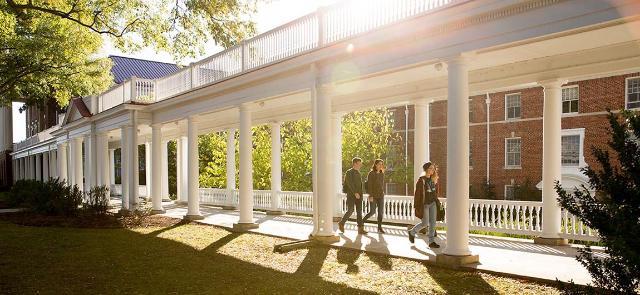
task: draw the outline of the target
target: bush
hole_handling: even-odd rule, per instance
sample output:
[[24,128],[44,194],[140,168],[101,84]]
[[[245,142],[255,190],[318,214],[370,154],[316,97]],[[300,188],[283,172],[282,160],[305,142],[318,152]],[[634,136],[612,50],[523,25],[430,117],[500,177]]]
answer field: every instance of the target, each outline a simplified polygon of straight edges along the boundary
[[527,178],[522,184],[516,185],[514,193],[515,197],[515,200],[524,201],[535,201],[539,202],[542,201],[542,192],[535,186],[531,180]]
[[92,188],[89,192],[85,193],[85,201],[83,204],[83,208],[87,211],[94,214],[101,215],[105,215],[109,207],[110,198],[109,194],[109,190],[107,186],[97,186]]
[[21,180],[15,183],[10,194],[9,201],[11,206],[25,207],[37,213],[53,215],[72,215],[77,213],[78,209],[82,202],[82,193],[77,186],[72,187],[64,182],[56,178],[46,182],[42,182],[34,180]]
[[470,185],[470,198],[473,199],[496,199],[495,186],[491,183],[483,182],[476,184]]
[[[590,188],[583,186],[570,193],[566,191],[556,182],[555,188],[559,195],[558,200],[561,206],[580,219],[591,229],[597,230],[608,257],[596,257],[588,246],[577,258],[589,271],[597,287],[603,288],[617,293],[634,294],[639,291],[640,283],[640,143],[640,114],[624,110],[621,117],[610,112],[609,117],[612,139],[607,143],[617,157],[619,166],[612,164],[608,151],[592,147],[592,152],[601,167],[600,172],[588,167],[582,170],[589,178]],[[598,191],[596,195],[589,194],[591,189]]]

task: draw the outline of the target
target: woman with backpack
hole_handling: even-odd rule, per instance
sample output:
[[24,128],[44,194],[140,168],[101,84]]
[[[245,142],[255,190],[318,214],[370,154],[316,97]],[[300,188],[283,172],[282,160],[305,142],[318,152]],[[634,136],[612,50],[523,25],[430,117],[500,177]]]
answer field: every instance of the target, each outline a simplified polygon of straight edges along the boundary
[[441,247],[435,242],[435,233],[437,209],[437,201],[436,186],[439,178],[437,168],[438,167],[430,162],[428,162],[423,165],[423,175],[416,181],[414,196],[414,202],[415,216],[421,219],[421,222],[415,225],[408,233],[409,239],[411,243],[414,243],[415,235],[423,228],[428,227],[427,238],[428,236],[428,246],[431,248],[437,248]]
[[383,215],[384,211],[384,162],[380,159],[376,159],[367,177],[366,186],[367,192],[369,195],[368,199],[370,207],[369,211],[363,219],[363,222],[375,214],[377,208],[377,215],[378,233],[384,233],[382,226]]

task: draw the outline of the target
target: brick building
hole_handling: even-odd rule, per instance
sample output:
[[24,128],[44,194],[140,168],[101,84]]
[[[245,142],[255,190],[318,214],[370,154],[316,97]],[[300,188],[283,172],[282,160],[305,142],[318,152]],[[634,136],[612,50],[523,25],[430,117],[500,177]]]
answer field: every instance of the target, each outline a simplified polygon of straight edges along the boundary
[[[543,87],[532,87],[488,94],[489,102],[486,95],[471,96],[469,100],[470,136],[470,182],[472,189],[480,187],[487,181],[487,173],[498,199],[514,199],[514,187],[525,184],[528,180],[532,186],[539,186],[542,177]],[[579,170],[582,166],[598,164],[591,153],[591,147],[608,148],[607,143],[610,137],[607,109],[613,110],[630,109],[638,107],[640,91],[640,73],[595,78],[567,84],[563,86],[562,129],[562,174],[564,187],[571,187],[585,183],[587,179]],[[446,147],[447,101],[434,101],[430,108],[430,160],[440,165],[440,176],[446,176]],[[394,114],[394,131],[402,140],[396,144],[405,145],[405,137],[409,166],[413,161],[413,105],[390,109]],[[390,194],[404,194],[404,184],[393,184],[387,187]],[[446,177],[441,177],[443,194],[446,189]],[[403,161],[403,155],[393,155]],[[413,190],[411,182],[408,186],[409,191]],[[490,161],[487,166],[487,153]],[[409,129],[404,129],[407,122]]]

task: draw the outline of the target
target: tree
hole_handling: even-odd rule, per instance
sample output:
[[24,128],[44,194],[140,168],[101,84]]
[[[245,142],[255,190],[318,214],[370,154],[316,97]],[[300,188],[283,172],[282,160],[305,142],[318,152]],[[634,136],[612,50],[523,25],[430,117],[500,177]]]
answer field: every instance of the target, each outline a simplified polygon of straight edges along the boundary
[[11,101],[21,100],[30,105],[38,103],[42,105],[49,99],[55,99],[59,105],[65,105],[71,97],[96,93],[100,92],[110,85],[112,79],[109,73],[111,62],[107,59],[91,58],[102,46],[101,37],[66,21],[57,18],[46,16],[34,18],[29,21],[21,21],[14,15],[6,12],[6,8],[0,3],[0,65],[0,106],[9,105]]
[[255,9],[256,0],[183,0],[179,1],[115,0],[59,0],[55,1],[35,0],[0,0],[0,75],[0,105],[6,105],[13,101],[25,101],[29,105],[49,99],[56,99],[60,105],[65,105],[70,98],[95,94],[105,90],[112,81],[109,74],[110,64],[108,60],[93,58],[102,46],[102,37],[106,36],[120,49],[126,52],[134,52],[144,47],[152,47],[159,51],[171,52],[177,59],[204,53],[204,42],[211,40],[224,47],[229,47],[255,33],[254,23],[247,18]]
[[584,185],[572,192],[566,192],[557,182],[555,188],[559,195],[558,200],[561,206],[580,219],[589,227],[598,232],[608,257],[595,257],[589,247],[581,251],[577,258],[589,271],[594,280],[596,286],[617,292],[631,294],[636,293],[640,285],[640,229],[640,141],[640,116],[636,112],[624,111],[619,116],[610,112],[608,117],[613,137],[608,143],[617,161],[613,163],[608,150],[592,147],[592,152],[602,170],[597,170],[587,167],[582,170],[589,178],[589,187],[597,191],[596,195],[589,194],[589,189]]
[[390,143],[393,138],[393,126],[391,112],[385,108],[381,108],[375,110],[350,113],[344,116],[342,124],[343,129],[342,148],[342,162],[343,172],[351,167],[351,161],[353,157],[359,157],[363,159],[364,171],[368,171],[376,158],[380,158],[384,160],[387,156],[390,150]]
[[312,191],[312,140],[311,135],[312,127],[312,123],[310,119],[300,119],[302,120],[284,122],[281,127],[282,141],[283,148],[282,155],[282,170],[283,174],[282,181],[282,189],[285,191]]

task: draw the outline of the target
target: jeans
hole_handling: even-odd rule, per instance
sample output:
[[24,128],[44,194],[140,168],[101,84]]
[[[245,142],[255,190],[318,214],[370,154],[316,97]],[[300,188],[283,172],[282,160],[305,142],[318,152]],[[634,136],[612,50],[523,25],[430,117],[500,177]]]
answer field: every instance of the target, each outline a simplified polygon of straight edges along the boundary
[[423,216],[421,222],[415,225],[410,231],[414,236],[421,230],[426,227],[428,227],[427,235],[428,237],[428,244],[435,242],[435,235],[436,219],[437,209],[436,202],[432,202],[432,203],[424,205],[424,211]]
[[363,222],[367,220],[376,213],[376,208],[377,210],[377,220],[378,226],[381,226],[382,224],[384,209],[384,197],[379,197],[381,198],[373,198],[373,201],[370,202],[370,209],[368,213],[364,216],[363,221]]
[[357,223],[358,227],[363,227],[362,210],[363,205],[362,200],[362,194],[360,199],[356,199],[355,195],[352,195],[348,194],[347,197],[347,211],[339,223],[343,225],[345,224],[348,219],[349,218],[350,218],[353,213],[355,206],[357,218]]

